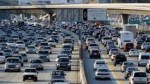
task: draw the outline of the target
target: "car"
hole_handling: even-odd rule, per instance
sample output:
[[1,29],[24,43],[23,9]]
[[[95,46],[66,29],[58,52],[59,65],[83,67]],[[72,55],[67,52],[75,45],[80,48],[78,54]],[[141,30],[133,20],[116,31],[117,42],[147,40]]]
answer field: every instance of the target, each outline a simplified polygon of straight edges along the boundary
[[117,64],[121,64],[127,60],[126,56],[123,54],[119,54],[121,53],[117,54],[116,55],[114,58],[113,63],[115,67]]
[[110,37],[105,37],[107,36],[103,37],[102,36],[101,43],[104,45],[106,45],[107,42],[111,42],[112,40],[112,38]]
[[56,58],[56,63],[58,61],[60,57],[66,57],[70,59],[68,55],[63,53],[59,53],[61,54],[58,54]]
[[119,50],[116,48],[111,48],[109,51],[109,57],[113,54],[119,53]]
[[5,64],[5,72],[12,71],[16,71],[20,72],[21,70],[21,66],[20,59],[16,57],[8,57],[7,59],[6,57]]
[[26,53],[20,53],[21,57],[22,55],[23,62],[28,62],[28,57]]
[[146,68],[146,72],[149,73],[150,73],[150,60],[148,60],[148,61],[145,68]]
[[146,66],[146,64],[148,61],[149,59],[150,61],[150,53],[145,53],[141,52],[138,57],[138,66]]
[[56,78],[57,77],[61,78],[65,78],[66,75],[64,71],[62,70],[54,70],[53,72],[52,70],[51,78]]
[[118,48],[113,44],[108,45],[106,47],[107,51],[107,55],[109,53],[110,49],[114,48]]
[[149,46],[150,46],[150,42],[145,42],[141,45],[141,49],[144,50]]
[[52,81],[48,84],[69,84],[65,78],[61,78],[57,77],[58,78],[53,78],[49,81]]
[[131,74],[130,78],[129,76],[129,84],[147,84],[148,83],[148,79],[147,74],[146,72],[138,71],[133,71]]
[[30,53],[28,54],[34,53],[32,54],[36,53],[36,50],[35,45],[28,45],[26,49],[26,53]]
[[86,38],[86,49],[88,49],[88,45],[91,43],[95,43],[95,39],[90,37],[88,38]]
[[127,51],[131,51],[129,50],[134,48],[134,44],[132,42],[128,42],[127,44],[126,42],[123,48],[124,51],[126,52]]
[[134,56],[138,57],[139,55],[139,51],[136,49],[130,49],[129,54],[129,56]]
[[8,40],[7,44],[6,42],[7,46],[15,46],[15,42],[12,40]]
[[52,47],[56,47],[56,43],[57,44],[54,39],[49,39],[48,42],[49,46]]
[[145,51],[145,52],[149,52],[150,54],[150,46],[148,46]]
[[4,56],[3,52],[0,52],[0,63],[5,63],[5,58],[6,60],[5,54]]
[[124,74],[124,78],[126,79],[130,77],[132,72],[134,71],[138,71],[140,70],[136,67],[127,67]]
[[19,49],[23,49],[24,51],[25,47],[25,43],[22,41],[17,41],[15,46]]
[[[16,57],[20,59],[21,66],[23,66],[24,65],[23,60],[23,56],[22,58],[21,54],[13,54],[12,57]],[[10,57],[11,57],[11,56],[10,55]]]
[[40,49],[44,49],[42,48],[47,47],[49,46],[48,42],[41,42],[40,45]]
[[40,59],[32,59],[30,62],[30,63],[29,67],[34,68],[36,68],[38,70],[44,70],[44,68],[42,64],[42,60]]
[[44,62],[49,62],[50,60],[49,55],[49,51],[45,50],[39,50],[38,54],[40,59]]
[[55,40],[55,42],[57,42],[58,44],[59,39],[59,35],[51,35],[51,38]]
[[104,79],[111,79],[111,75],[109,69],[105,68],[98,68],[95,72],[95,77],[96,81],[98,79],[106,78]]
[[107,63],[103,60],[95,60],[93,67],[94,70],[98,70],[96,69],[103,67],[107,67]]
[[70,51],[74,50],[74,46],[73,45],[69,43],[64,43],[66,44],[62,44],[62,49],[67,50],[72,50]]
[[59,58],[56,65],[57,70],[63,69],[66,70],[71,71],[71,62],[69,58],[67,57],[59,57]]
[[63,41],[63,43],[69,43],[74,44],[74,40],[70,37],[65,37]]
[[71,60],[72,56],[72,51],[70,50],[63,50],[59,53],[62,54],[67,54]]
[[141,45],[145,42],[144,41],[140,40],[136,42],[134,42],[134,48],[139,49],[141,49]]
[[96,49],[100,49],[98,45],[95,43],[89,43],[88,47],[88,51],[90,51],[90,49],[95,48]]
[[132,62],[128,61],[124,62],[123,62],[121,66],[121,71],[123,72],[129,67],[134,67],[136,65]]
[[13,51],[10,49],[5,49],[4,48],[3,53],[6,58],[13,55]]
[[23,81],[30,80],[37,81],[38,79],[38,73],[36,69],[34,68],[27,68],[24,70],[23,77]]
[[92,48],[94,49],[92,49],[88,52],[90,52],[90,58],[101,58],[101,51],[98,49]]

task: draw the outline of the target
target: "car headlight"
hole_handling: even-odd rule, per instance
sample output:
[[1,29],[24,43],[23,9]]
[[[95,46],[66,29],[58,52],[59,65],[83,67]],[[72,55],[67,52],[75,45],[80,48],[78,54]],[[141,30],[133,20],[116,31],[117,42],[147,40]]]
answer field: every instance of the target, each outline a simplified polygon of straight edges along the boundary
[[60,66],[60,64],[57,64],[57,66]]
[[16,65],[16,67],[19,67],[19,65]]
[[68,65],[69,66],[71,66],[70,62]]

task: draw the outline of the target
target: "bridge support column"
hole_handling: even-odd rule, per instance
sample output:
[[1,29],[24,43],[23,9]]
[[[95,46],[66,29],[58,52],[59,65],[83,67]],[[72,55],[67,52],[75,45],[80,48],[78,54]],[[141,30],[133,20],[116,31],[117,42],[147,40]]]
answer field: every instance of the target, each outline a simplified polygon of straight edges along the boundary
[[128,22],[129,14],[123,14],[121,15],[122,17],[122,25],[127,24],[128,24]]

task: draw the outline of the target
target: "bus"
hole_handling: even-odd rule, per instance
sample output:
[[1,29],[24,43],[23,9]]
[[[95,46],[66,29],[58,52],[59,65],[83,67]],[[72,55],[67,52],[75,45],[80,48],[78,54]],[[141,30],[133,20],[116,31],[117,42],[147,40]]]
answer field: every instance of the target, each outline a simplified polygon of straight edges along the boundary
[[134,41],[134,36],[133,32],[127,31],[120,31],[119,34],[119,36],[117,40],[118,46],[120,48],[125,48],[123,47],[127,44],[125,43],[133,43]]

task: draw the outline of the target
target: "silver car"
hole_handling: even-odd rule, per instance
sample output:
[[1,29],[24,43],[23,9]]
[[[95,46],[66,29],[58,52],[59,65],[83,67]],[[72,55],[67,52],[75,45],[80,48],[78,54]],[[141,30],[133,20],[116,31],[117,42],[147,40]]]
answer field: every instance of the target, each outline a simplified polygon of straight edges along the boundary
[[16,71],[20,72],[21,70],[21,66],[20,59],[16,57],[10,57],[6,59],[5,64],[5,72],[10,71]]
[[43,70],[44,68],[42,64],[42,60],[38,59],[33,59],[30,61],[30,65],[28,65],[32,68],[36,68],[38,70]]

